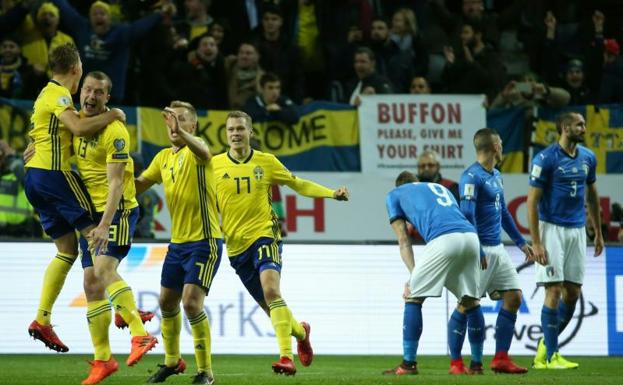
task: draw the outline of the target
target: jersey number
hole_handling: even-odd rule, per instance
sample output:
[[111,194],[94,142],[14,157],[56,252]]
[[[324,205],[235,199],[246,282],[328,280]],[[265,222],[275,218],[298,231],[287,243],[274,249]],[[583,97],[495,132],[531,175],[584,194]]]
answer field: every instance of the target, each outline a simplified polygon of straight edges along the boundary
[[429,182],[428,186],[433,193],[439,197],[436,200],[438,204],[445,207],[450,206],[453,204],[452,200],[448,193],[448,190],[436,184],[430,184]]
[[577,183],[576,181],[572,181],[570,182],[572,190],[570,193],[570,196],[573,197],[575,197],[577,193]]
[[239,195],[241,192],[241,185],[245,183],[242,182],[246,181],[246,187],[247,193],[250,193],[250,177],[235,177],[237,192]]

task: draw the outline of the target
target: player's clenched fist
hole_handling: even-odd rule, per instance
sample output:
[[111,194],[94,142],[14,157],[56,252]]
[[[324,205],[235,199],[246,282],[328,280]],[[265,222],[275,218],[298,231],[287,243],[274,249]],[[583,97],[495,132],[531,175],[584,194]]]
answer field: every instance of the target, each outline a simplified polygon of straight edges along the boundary
[[333,198],[339,201],[348,201],[349,196],[349,192],[346,187],[342,186],[334,191]]

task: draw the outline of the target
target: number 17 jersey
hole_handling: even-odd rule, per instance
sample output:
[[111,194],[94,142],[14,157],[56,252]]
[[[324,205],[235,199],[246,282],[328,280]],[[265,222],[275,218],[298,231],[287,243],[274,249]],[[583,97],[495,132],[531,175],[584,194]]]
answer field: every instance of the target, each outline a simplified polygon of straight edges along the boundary
[[469,232],[476,233],[474,226],[463,215],[450,191],[440,184],[415,182],[402,185],[389,192],[386,198],[386,206],[390,220],[390,223],[398,219],[406,220],[414,226],[422,236],[426,243],[444,234]]
[[538,208],[540,220],[563,227],[576,228],[585,227],[585,185],[595,183],[596,179],[596,158],[593,152],[584,146],[577,146],[575,157],[571,156],[563,150],[559,144],[555,143],[549,146],[535,156],[532,162],[529,185],[543,190],[542,195]]

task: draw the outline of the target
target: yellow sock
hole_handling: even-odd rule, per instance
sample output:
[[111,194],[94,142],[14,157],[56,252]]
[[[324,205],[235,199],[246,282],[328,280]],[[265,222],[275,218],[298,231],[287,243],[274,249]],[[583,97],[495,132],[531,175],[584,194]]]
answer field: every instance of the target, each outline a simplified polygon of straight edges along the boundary
[[132,337],[139,336],[143,336],[147,335],[136,305],[131,289],[122,279],[109,285],[106,289],[110,298],[110,300],[114,306],[116,311],[119,313],[129,326]]
[[161,311],[162,316],[161,325],[161,330],[165,353],[165,360],[164,364],[169,367],[176,366],[181,357],[180,348],[180,335],[182,327],[182,316],[179,308],[172,312]]
[[62,253],[57,253],[55,257],[49,264],[44,275],[39,306],[35,320],[42,325],[49,325],[53,306],[63,286],[68,273],[77,257],[78,256]]
[[270,316],[275,332],[280,352],[280,357],[286,357],[293,358],[291,343],[291,315],[284,300],[282,298],[275,300],[269,304]]
[[111,312],[111,306],[107,298],[103,300],[98,300],[87,303],[87,316],[88,326],[94,349],[94,359],[99,360],[108,361],[111,356],[111,351],[109,339],[109,327],[112,319]]
[[203,311],[193,317],[189,317],[193,338],[197,368],[198,372],[211,371],[211,338],[209,322],[206,313]]
[[297,340],[301,340],[305,338],[305,330],[302,326],[294,317],[292,313],[288,307],[289,316],[290,314],[291,330],[291,335],[295,337]]

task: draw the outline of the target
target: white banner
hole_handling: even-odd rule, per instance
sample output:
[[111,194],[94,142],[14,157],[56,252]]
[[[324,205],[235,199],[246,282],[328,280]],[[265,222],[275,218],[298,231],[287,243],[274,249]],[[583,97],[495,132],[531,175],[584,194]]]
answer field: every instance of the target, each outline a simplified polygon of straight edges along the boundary
[[440,161],[443,169],[453,169],[464,170],[475,158],[475,152],[472,142],[473,135],[477,130],[486,126],[486,112],[483,106],[484,97],[480,95],[373,95],[362,97],[362,104],[358,107],[362,172],[368,174],[393,176],[403,170],[413,168],[419,155],[426,150],[435,150],[440,156]]
[[[317,354],[401,354],[403,302],[401,296],[408,274],[400,259],[397,246],[347,245],[284,245],[282,291],[285,299],[297,319],[308,321],[312,327],[311,341]],[[2,243],[0,282],[0,353],[49,353],[40,341],[32,341],[26,331],[36,312],[42,276],[47,264],[56,251],[51,243]],[[259,309],[240,283],[225,255],[205,305],[210,320],[214,354],[277,354],[278,350],[269,318]],[[614,298],[616,289],[606,289],[606,256],[594,259],[589,249],[587,259],[586,284],[574,318],[560,339],[565,355],[608,355],[608,312],[619,314]],[[86,305],[82,287],[81,266],[74,266],[54,308],[52,321],[59,336],[70,347],[70,353],[91,353],[92,349],[85,318]],[[161,267],[167,245],[137,244],[119,267],[119,272],[132,287],[140,308],[158,312],[158,298]],[[524,298],[518,317],[511,354],[532,354],[538,338],[542,336],[540,313],[543,300],[543,289],[535,290],[533,266],[519,269]],[[446,323],[455,305],[455,299],[444,294],[442,298],[429,298],[423,306],[424,330],[419,346],[419,354],[445,354],[447,350]],[[483,300],[487,328],[485,354],[490,355],[494,352],[494,334],[498,303]],[[111,326],[111,340],[113,353],[123,356],[129,352],[130,338],[128,330],[120,331]],[[185,319],[181,342],[182,353],[193,353],[192,337],[188,323]],[[161,340],[159,316],[147,324],[147,330]],[[514,262],[519,266],[524,259],[516,247],[508,247]],[[466,340],[464,354],[469,355],[469,345]],[[163,354],[161,342],[154,351]],[[423,248],[418,246],[415,250],[416,258]],[[612,325],[618,325],[621,320],[611,319]]]

